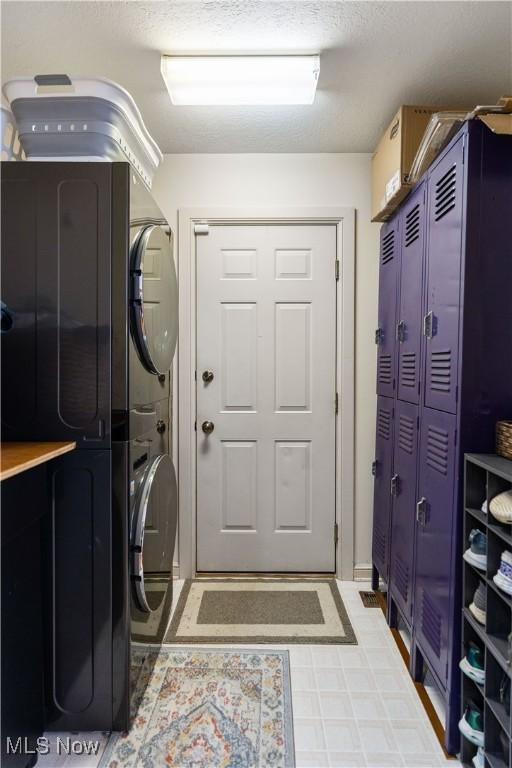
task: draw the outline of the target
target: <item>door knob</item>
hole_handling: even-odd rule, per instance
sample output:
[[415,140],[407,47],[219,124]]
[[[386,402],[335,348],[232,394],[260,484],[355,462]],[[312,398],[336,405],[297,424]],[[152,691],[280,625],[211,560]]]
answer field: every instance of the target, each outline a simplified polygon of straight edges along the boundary
[[213,371],[209,370],[205,370],[202,375],[203,382],[207,384],[208,383],[209,383],[214,380],[214,375]]
[[158,420],[156,426],[157,431],[159,434],[163,434],[166,430],[166,425],[164,421],[162,420]]
[[207,420],[202,423],[202,428],[203,432],[207,435],[211,434],[214,430],[214,423],[210,421]]

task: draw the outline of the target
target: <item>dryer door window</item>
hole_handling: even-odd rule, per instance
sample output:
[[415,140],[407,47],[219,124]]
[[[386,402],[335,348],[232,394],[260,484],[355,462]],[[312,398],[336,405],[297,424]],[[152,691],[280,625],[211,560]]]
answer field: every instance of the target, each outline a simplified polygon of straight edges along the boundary
[[154,224],[143,227],[133,242],[131,253],[131,332],[140,361],[148,371],[157,375],[166,374],[171,366],[176,346],[178,319],[178,295],[177,282],[170,237],[162,226]]
[[154,577],[161,581],[163,573],[170,577],[172,568],[177,518],[177,489],[175,472],[172,460],[168,454],[163,454],[156,457],[149,466],[139,490],[132,520],[131,543],[131,578],[133,597],[138,608],[142,611],[148,613],[156,610],[165,596],[164,592],[151,591],[148,587],[148,577]]

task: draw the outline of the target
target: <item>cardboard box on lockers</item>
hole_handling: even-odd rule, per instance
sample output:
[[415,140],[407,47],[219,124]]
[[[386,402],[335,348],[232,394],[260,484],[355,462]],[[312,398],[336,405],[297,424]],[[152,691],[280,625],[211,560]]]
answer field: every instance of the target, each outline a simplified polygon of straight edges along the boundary
[[411,166],[428,123],[432,114],[453,109],[449,107],[431,106],[413,106],[405,105],[400,107],[380,140],[372,160],[372,221],[386,221],[412,188],[407,181]]

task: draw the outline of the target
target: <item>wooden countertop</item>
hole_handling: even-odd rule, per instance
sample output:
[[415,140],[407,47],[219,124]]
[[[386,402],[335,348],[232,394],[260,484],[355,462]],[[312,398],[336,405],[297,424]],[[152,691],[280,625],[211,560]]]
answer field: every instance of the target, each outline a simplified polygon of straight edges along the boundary
[[76,442],[3,442],[0,446],[0,482],[25,471],[32,469],[36,466],[76,449]]

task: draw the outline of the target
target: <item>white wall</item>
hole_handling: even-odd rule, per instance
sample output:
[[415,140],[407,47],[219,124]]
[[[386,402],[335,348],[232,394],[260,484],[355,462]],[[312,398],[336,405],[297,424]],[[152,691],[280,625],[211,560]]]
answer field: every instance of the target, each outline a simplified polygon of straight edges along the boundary
[[373,341],[377,310],[378,235],[379,225],[370,223],[370,154],[259,154],[191,155],[166,155],[154,181],[154,196],[176,232],[177,210],[186,207],[215,206],[237,207],[258,206],[348,206],[356,208],[356,418],[355,565],[364,566],[370,564],[372,503],[373,485],[371,471],[374,451],[375,391],[375,346]]

